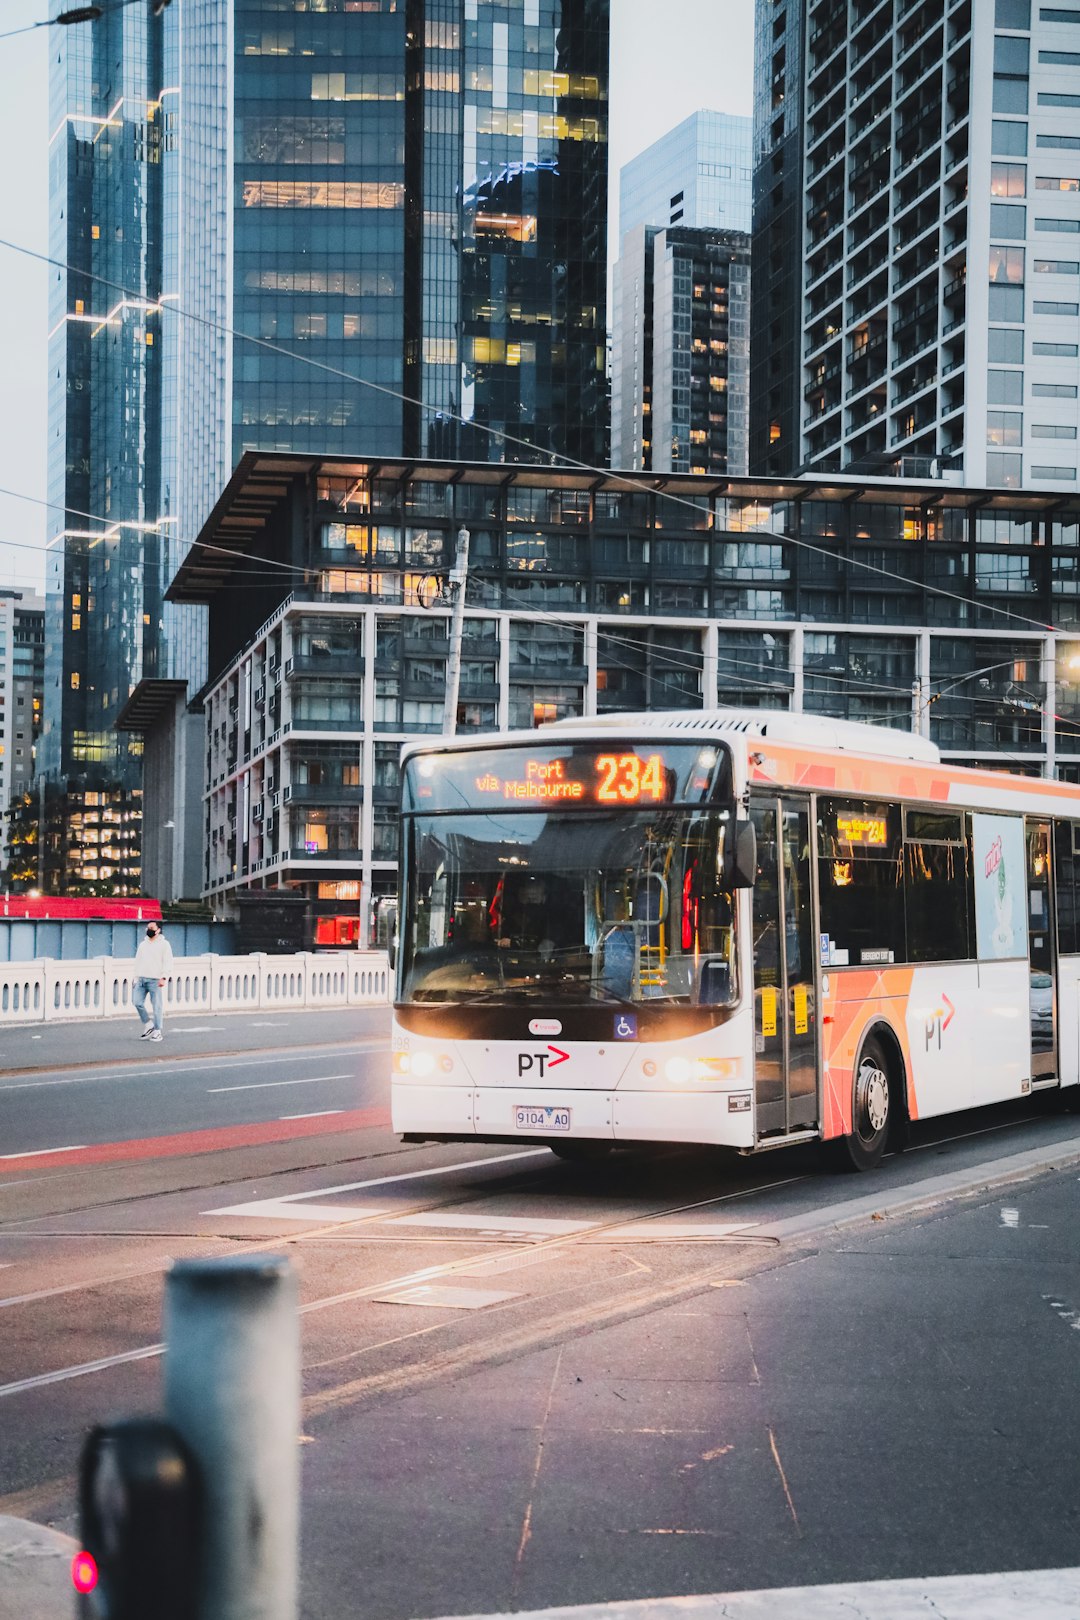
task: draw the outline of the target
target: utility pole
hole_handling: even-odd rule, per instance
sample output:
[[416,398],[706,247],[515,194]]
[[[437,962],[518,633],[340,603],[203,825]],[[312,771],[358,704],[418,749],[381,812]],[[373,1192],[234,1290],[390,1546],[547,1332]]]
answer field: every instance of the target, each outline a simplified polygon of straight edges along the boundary
[[470,539],[470,532],[464,525],[457,533],[455,563],[450,575],[450,583],[453,596],[453,613],[451,622],[450,647],[447,664],[443,730],[445,735],[456,734],[458,698],[460,679],[463,626]]

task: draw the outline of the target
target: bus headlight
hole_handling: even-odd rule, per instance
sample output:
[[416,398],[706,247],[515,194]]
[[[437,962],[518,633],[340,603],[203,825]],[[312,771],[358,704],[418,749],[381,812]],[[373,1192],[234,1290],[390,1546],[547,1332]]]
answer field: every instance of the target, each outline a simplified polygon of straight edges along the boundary
[[453,1073],[454,1061],[449,1053],[437,1054],[427,1050],[411,1053],[398,1053],[394,1055],[393,1064],[394,1073],[422,1078],[431,1075],[437,1066],[445,1073]]
[[667,1059],[664,1068],[665,1077],[673,1086],[697,1083],[724,1083],[739,1079],[741,1071],[741,1062],[738,1058],[678,1057]]

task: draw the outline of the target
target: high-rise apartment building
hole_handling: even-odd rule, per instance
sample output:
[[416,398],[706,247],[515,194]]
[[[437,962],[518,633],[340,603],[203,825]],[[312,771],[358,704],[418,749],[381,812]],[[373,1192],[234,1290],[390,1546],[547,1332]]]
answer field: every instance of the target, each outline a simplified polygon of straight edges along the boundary
[[37,745],[40,732],[44,678],[44,600],[35,594],[16,590],[0,590],[0,854],[4,871],[9,873],[11,862],[11,806],[29,790],[34,778]]
[[658,230],[639,224],[623,237],[621,254],[615,268],[612,364],[612,465],[641,470],[745,474],[748,460],[750,272],[750,238],[742,232],[676,226]]
[[1078,385],[1080,346],[1080,141],[1074,126],[1080,102],[1080,11],[1027,0],[956,0],[910,4],[908,0],[758,0],[757,21],[752,468],[784,474],[801,469],[883,472],[903,461],[977,485],[1061,489],[1077,484]]
[[342,0],[288,13],[234,0],[235,28],[226,29],[221,6],[197,0],[184,25],[182,50],[186,127],[181,306],[209,322],[187,335],[182,374],[183,419],[206,424],[185,457],[182,507],[194,527],[203,521],[245,449],[422,454],[468,442],[470,454],[498,461],[555,452],[597,463],[606,457],[606,244],[608,0],[366,0],[360,9]]
[[[177,681],[200,687],[207,669],[203,610],[163,603],[162,594],[245,448],[423,454],[430,444],[493,460],[564,454],[598,464],[608,453],[605,347],[608,0],[340,0],[286,12],[260,0],[194,0],[157,18],[123,7],[63,34],[53,57],[53,256],[70,267],[53,283],[51,497],[61,511],[50,559],[45,764],[59,791],[106,791],[125,819],[138,816],[144,734],[177,707]],[[138,849],[121,870],[96,861],[94,881],[139,887]]]
[[742,117],[699,110],[624,167],[620,176],[620,254],[614,270],[612,357],[612,465],[643,470],[746,473],[749,396],[749,251],[752,120]]

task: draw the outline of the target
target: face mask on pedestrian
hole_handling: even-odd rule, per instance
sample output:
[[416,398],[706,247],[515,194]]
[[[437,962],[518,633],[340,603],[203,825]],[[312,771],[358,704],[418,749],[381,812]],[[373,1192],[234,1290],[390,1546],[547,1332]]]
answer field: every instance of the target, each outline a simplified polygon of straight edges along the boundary
[[153,939],[157,937],[157,929],[151,926],[146,929],[146,938]]

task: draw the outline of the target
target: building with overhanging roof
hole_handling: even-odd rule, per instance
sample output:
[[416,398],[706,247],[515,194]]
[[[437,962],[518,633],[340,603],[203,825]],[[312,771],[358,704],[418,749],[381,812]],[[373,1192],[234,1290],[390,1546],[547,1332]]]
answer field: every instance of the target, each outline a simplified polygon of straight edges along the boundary
[[396,886],[398,754],[406,737],[441,733],[451,611],[443,593],[459,526],[471,532],[457,727],[462,732],[535,726],[564,715],[735,704],[804,710],[922,731],[952,759],[1080,780],[1080,500],[903,480],[714,478],[378,458],[250,455],[244,456],[179,572],[169,596],[209,607],[211,677],[203,694],[206,715],[204,892],[219,908],[291,894],[306,899],[312,920],[370,913]]

